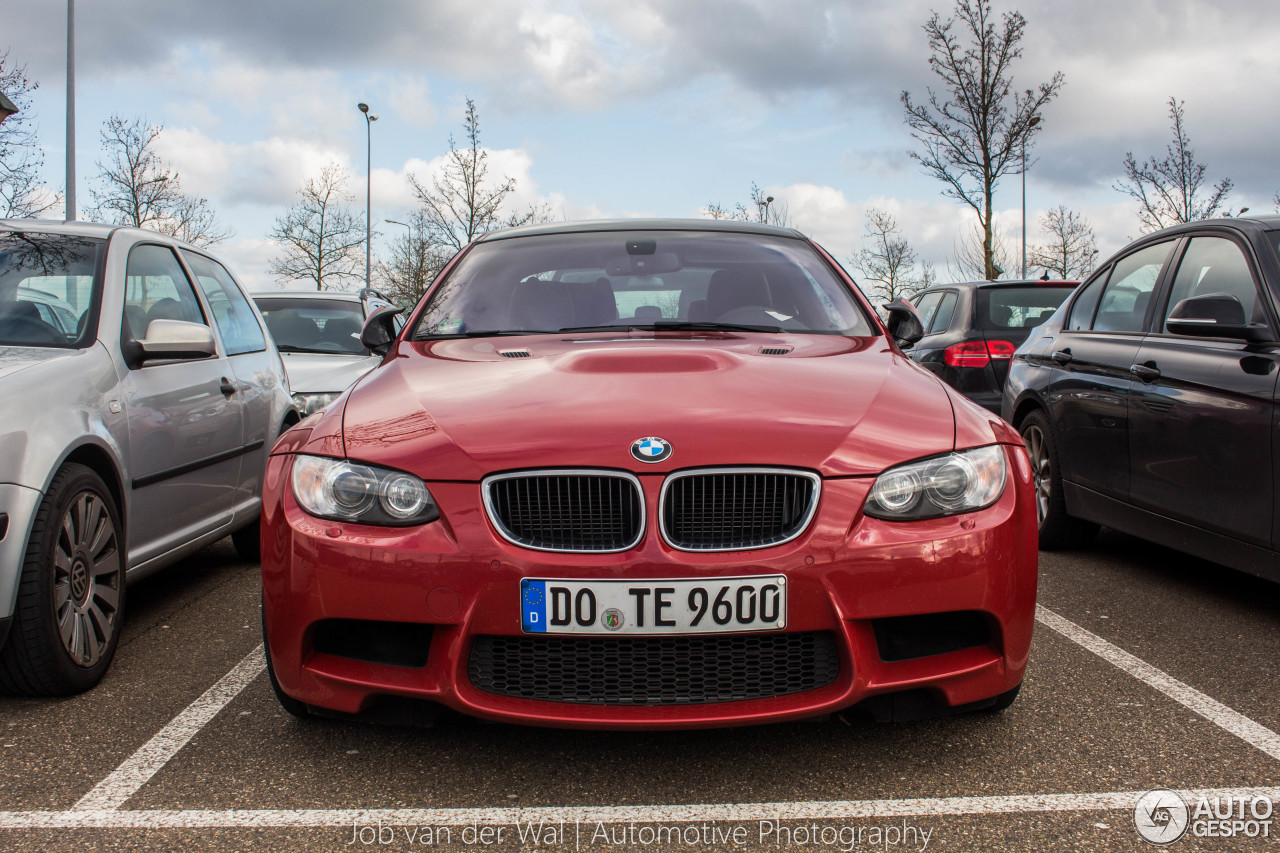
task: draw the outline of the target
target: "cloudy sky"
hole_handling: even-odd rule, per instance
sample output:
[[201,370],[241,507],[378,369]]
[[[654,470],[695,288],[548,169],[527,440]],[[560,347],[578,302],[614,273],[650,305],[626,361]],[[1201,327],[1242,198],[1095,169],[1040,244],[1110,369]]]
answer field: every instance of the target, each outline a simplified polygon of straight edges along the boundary
[[[864,210],[873,205],[894,212],[913,246],[947,278],[947,264],[973,213],[947,198],[907,155],[913,144],[902,122],[901,91],[922,95],[931,82],[923,25],[934,8],[946,15],[953,8],[938,0],[479,0],[77,0],[77,192],[83,210],[99,158],[99,128],[113,112],[165,125],[159,149],[237,234],[218,249],[251,288],[275,286],[265,267],[274,250],[265,236],[305,180],[333,160],[349,169],[358,206],[364,200],[366,128],[355,103],[366,100],[380,119],[373,127],[372,219],[389,237],[413,205],[405,174],[429,175],[460,130],[465,98],[476,100],[492,173],[518,181],[516,204],[547,203],[558,218],[697,216],[707,204],[746,202],[753,180],[788,207],[792,223],[846,261],[860,247]],[[1088,216],[1105,256],[1138,233],[1135,206],[1113,188],[1126,152],[1161,156],[1170,137],[1167,98],[1184,99],[1189,134],[1210,182],[1232,178],[1231,207],[1271,213],[1280,183],[1274,140],[1280,138],[1280,38],[1272,5],[1261,0],[1026,0],[994,4],[997,13],[1017,8],[1027,19],[1023,58],[1014,66],[1014,88],[1031,88],[1062,70],[1067,84],[1047,110],[1027,180],[1030,240],[1043,210],[1063,204]],[[6,3],[0,46],[40,84],[34,106],[50,186],[62,189],[65,152],[65,2]],[[1021,196],[1016,174],[997,189],[998,221],[1017,251]]]

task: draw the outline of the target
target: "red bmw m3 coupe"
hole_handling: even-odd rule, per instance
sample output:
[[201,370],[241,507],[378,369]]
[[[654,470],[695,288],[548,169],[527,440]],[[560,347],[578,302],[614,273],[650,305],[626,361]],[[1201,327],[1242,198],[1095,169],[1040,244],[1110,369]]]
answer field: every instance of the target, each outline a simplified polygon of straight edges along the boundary
[[269,457],[262,524],[264,630],[273,687],[292,713],[372,714],[385,700],[420,700],[482,718],[534,725],[594,728],[692,728],[796,720],[859,706],[882,719],[1009,705],[1023,680],[1032,634],[1037,571],[1036,514],[1030,467],[1018,433],[902,355],[922,330],[908,305],[894,305],[888,329],[830,255],[794,230],[745,223],[629,220],[528,227],[490,233],[461,251],[440,274],[397,335],[388,311],[369,317],[361,339],[385,359],[337,400],[284,435]]

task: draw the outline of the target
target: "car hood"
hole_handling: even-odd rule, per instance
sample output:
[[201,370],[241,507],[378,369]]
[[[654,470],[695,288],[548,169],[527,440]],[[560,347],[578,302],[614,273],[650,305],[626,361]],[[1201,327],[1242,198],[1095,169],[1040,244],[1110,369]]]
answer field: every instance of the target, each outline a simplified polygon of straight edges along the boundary
[[[898,462],[952,450],[957,444],[957,421],[952,395],[938,379],[907,360],[883,338],[733,334],[645,336],[623,334],[609,338],[584,336],[584,340],[547,336],[402,344],[385,366],[363,380],[313,424],[307,443],[310,452],[339,455],[413,472],[428,480],[477,480],[493,472],[534,467],[603,467],[651,474],[699,466],[772,465],[810,468],[829,476],[871,476]],[[674,447],[671,456],[659,464],[641,463],[630,455],[632,442],[648,436],[662,437]],[[965,447],[996,440],[968,408]],[[785,354],[763,354],[765,348],[784,348]]]
[[311,353],[298,353],[282,352],[281,356],[288,376],[290,389],[294,393],[334,393],[342,391],[380,363],[381,358],[376,356]]
[[0,346],[0,380],[36,365],[77,354],[78,350],[63,348],[41,347],[6,347]]

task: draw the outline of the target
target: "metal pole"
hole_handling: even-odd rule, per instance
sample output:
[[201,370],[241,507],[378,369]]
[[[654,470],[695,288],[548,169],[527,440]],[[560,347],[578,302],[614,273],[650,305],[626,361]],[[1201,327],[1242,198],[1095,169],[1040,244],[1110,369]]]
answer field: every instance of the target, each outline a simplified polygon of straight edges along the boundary
[[1022,140],[1022,166],[1021,170],[1022,186],[1022,212],[1021,216],[1022,236],[1021,277],[1024,281],[1027,276],[1027,263],[1026,256],[1027,252],[1026,243],[1026,160],[1025,134]]
[[66,127],[66,166],[65,219],[72,222],[77,219],[75,155],[75,73],[74,24],[74,0],[68,0],[67,11],[67,32]]
[[366,112],[367,140],[367,167],[366,222],[367,226],[366,245],[366,290],[371,288],[371,126],[372,122]]

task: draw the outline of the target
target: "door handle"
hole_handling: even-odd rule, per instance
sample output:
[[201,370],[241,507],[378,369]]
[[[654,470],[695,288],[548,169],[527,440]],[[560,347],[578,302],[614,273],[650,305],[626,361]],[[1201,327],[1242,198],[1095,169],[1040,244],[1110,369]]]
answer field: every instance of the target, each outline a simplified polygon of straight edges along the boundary
[[227,378],[222,377],[220,381],[220,391],[224,396],[229,397],[235,394],[237,390],[236,386],[230,382]]
[[1073,357],[1070,348],[1053,352],[1051,358],[1058,364],[1064,366],[1072,361]]
[[1154,362],[1147,362],[1142,364],[1134,364],[1129,368],[1129,372],[1144,382],[1150,382],[1160,377],[1162,374]]

